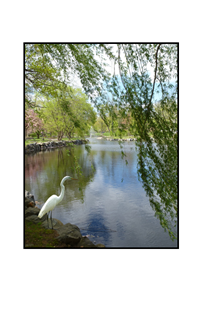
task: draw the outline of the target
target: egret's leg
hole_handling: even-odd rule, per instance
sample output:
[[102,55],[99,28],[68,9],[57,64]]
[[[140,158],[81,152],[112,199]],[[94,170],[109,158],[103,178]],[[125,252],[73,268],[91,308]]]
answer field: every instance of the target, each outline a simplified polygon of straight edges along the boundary
[[47,227],[49,227],[48,222],[48,212],[47,215]]
[[53,230],[53,226],[52,217],[52,210],[51,213],[51,218],[52,228]]
[[49,214],[48,225],[48,229],[50,229],[50,223],[49,225],[50,215],[50,211],[47,213]]

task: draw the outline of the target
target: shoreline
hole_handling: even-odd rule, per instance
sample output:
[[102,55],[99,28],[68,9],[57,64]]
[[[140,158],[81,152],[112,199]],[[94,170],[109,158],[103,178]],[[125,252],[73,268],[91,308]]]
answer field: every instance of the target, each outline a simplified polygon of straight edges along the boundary
[[[55,248],[61,248],[59,247],[68,248],[106,248],[102,243],[95,244],[89,240],[87,236],[82,236],[80,229],[75,225],[68,223],[64,224],[59,220],[54,218],[52,219],[53,225],[53,229],[48,228],[51,224],[49,218],[47,221],[47,213],[41,219],[37,217],[41,209],[36,206],[37,201],[35,201],[34,196],[25,190],[25,199],[24,203],[25,207],[24,213],[25,225],[26,222],[31,223],[32,226],[37,225],[44,230],[44,236],[46,236],[46,230],[48,229],[54,231],[54,235],[52,240],[56,240],[60,244]],[[33,245],[35,244],[26,243],[26,235],[25,237],[24,248],[46,248],[48,247]]]
[[89,140],[87,139],[81,139],[77,140],[71,140],[67,141],[63,140],[57,142],[55,141],[46,142],[42,143],[37,143],[37,142],[29,144],[25,146],[25,154],[34,153],[41,151],[49,150],[64,147],[71,146],[72,144],[79,145],[83,144],[87,144]]

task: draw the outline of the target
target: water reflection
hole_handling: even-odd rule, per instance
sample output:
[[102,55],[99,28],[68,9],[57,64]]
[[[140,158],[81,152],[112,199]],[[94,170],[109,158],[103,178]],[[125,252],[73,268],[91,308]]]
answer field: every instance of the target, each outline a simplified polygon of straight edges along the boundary
[[[121,151],[117,141],[111,141],[92,139],[90,141],[91,149],[90,156],[86,151],[83,145],[75,147],[75,154],[82,168],[84,175],[82,178],[82,188],[80,188],[79,181],[75,181],[67,182],[64,199],[53,212],[53,217],[57,218],[64,223],[72,223],[78,225],[82,232],[82,234],[87,236],[96,243],[102,243],[109,247],[168,247],[177,246],[176,241],[171,241],[168,234],[164,232],[158,220],[155,216],[141,183],[138,179],[137,166],[137,155],[134,142],[124,142],[124,151],[127,155],[128,165],[126,166],[124,161],[121,157]],[[60,181],[66,174],[75,177],[75,173],[72,168],[72,158],[67,155],[67,148],[41,152],[34,155],[25,155],[25,188],[35,195],[35,199],[40,202],[45,202],[50,195],[60,193]],[[91,169],[92,161],[95,168],[93,174]]]

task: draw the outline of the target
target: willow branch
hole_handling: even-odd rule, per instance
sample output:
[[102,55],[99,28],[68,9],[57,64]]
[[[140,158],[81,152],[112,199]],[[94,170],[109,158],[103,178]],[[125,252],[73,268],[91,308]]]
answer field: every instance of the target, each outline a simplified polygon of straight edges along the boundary
[[130,76],[131,77],[130,65],[130,61],[129,63],[128,58],[125,47],[123,46],[125,45],[122,45],[126,59],[127,63]]
[[127,91],[123,80],[120,66],[120,47],[118,44],[118,61],[119,71],[121,78],[122,83],[126,91]]
[[156,61],[155,71],[153,85],[152,91],[150,99],[150,101],[147,107],[149,108],[150,107],[153,96],[155,84],[157,71],[157,66],[158,60],[157,62],[158,55],[158,51],[160,47],[161,44],[159,44],[157,48],[156,55],[155,54],[156,59],[155,63]]

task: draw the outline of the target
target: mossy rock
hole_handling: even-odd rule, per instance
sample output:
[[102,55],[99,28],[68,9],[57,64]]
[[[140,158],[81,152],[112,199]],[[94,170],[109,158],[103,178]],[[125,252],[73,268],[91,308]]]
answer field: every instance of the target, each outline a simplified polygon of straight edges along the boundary
[[77,243],[77,247],[83,248],[81,247],[88,248],[95,248],[96,246],[86,237],[82,237],[78,244]]
[[35,215],[31,215],[25,218],[27,220],[36,224],[39,223],[43,222],[43,221],[47,220],[47,214],[45,214],[41,219],[37,217],[39,216]]
[[53,229],[56,230],[57,230],[63,226],[65,225],[59,220],[54,218],[53,218],[51,223],[51,219],[49,218],[47,223],[47,217],[46,220],[43,220],[42,227],[47,228],[45,229],[50,229],[52,228],[52,224],[53,222]]
[[59,237],[57,237],[58,240],[68,245],[68,244],[73,245],[77,244],[80,240],[81,240],[82,236],[80,232],[80,229],[75,225],[73,225],[69,223],[66,224],[57,230]]
[[40,211],[41,210],[37,207],[28,207],[25,211],[25,216],[26,218],[33,215],[37,215],[37,217]]

